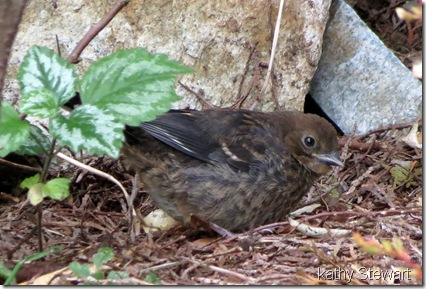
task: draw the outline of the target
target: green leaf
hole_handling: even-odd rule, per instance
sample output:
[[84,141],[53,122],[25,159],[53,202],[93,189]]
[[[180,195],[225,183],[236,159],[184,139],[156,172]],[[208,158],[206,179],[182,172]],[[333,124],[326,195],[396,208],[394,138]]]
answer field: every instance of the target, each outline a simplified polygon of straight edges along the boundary
[[99,268],[104,263],[110,260],[114,257],[114,253],[111,247],[103,247],[99,249],[97,253],[93,255],[93,261],[96,267]]
[[29,124],[21,119],[15,109],[7,102],[3,100],[2,107],[0,113],[0,157],[4,157],[11,152],[18,149],[29,137]]
[[34,125],[30,125],[30,137],[14,152],[21,155],[36,155],[43,152],[47,154],[51,146],[51,142],[49,138],[43,132],[40,128]]
[[[51,97],[54,96],[56,106],[60,107],[75,95],[78,79],[73,65],[45,47],[33,46],[28,51],[22,62],[17,78],[19,82],[23,99],[30,97],[26,94],[34,93],[34,91],[46,91],[51,93],[42,93],[47,99],[40,104],[36,104],[34,101],[30,102],[28,100],[24,101],[25,109],[34,113],[38,107],[46,111],[50,111],[51,107]],[[36,105],[37,107],[31,108],[31,105]]]
[[33,206],[35,206],[43,201],[44,197],[43,191],[43,187],[46,186],[42,183],[37,183],[29,188],[27,197],[30,202]]
[[[9,277],[7,276],[10,276],[12,272],[12,271],[7,268],[1,260],[0,262],[0,278],[5,279]],[[117,277],[116,279],[118,279]]]
[[128,50],[122,50],[93,63],[84,76],[81,85],[81,89],[80,93],[83,104],[91,104],[96,106],[101,109],[107,109],[116,117],[118,121],[131,125],[137,125],[142,121],[153,120],[157,115],[167,111],[171,108],[171,103],[179,99],[174,90],[175,75],[192,72],[192,70],[182,65],[175,61],[169,60],[166,55],[160,54],[150,54],[146,50],[139,48]]
[[86,149],[89,154],[106,154],[114,157],[118,157],[124,138],[123,131],[124,125],[116,121],[114,117],[108,114],[96,107],[91,105],[82,105],[71,112],[69,119],[61,116],[51,120],[50,129],[53,136],[58,139],[61,144],[68,146],[75,151]]
[[33,186],[38,183],[39,183],[40,179],[40,174],[36,174],[36,175],[27,178],[22,181],[20,185],[21,188],[29,188]]
[[22,98],[20,104],[20,108],[21,112],[34,116],[42,118],[48,118],[55,117],[60,112],[60,108],[57,104],[57,100],[55,96],[52,91],[45,89],[40,89],[31,91],[22,95]]
[[77,262],[73,262],[69,264],[69,268],[76,276],[84,278],[90,276],[90,268],[89,264],[80,264]]
[[397,187],[405,183],[405,188],[409,188],[411,186],[417,184],[415,183],[413,174],[411,174],[409,170],[400,166],[396,166],[396,167],[391,168],[390,172],[393,178],[393,183],[394,187]]
[[69,196],[69,189],[70,179],[66,178],[56,178],[47,182],[43,188],[43,196],[48,196],[55,200],[62,200]]
[[157,274],[152,270],[150,270],[149,273],[149,275],[143,275],[142,278],[146,281],[152,284],[157,285],[161,285],[161,281],[158,278]]
[[97,280],[99,280],[104,279],[105,275],[103,271],[99,271],[92,273],[90,276],[96,279]]
[[408,172],[405,168],[398,166],[394,167],[389,171],[394,179],[394,186],[396,187],[400,185],[406,181]]
[[63,247],[61,245],[57,245],[47,249],[44,251],[33,254],[18,262],[15,266],[7,280],[5,281],[3,285],[10,285],[11,282],[15,279],[16,275],[21,268],[25,263],[31,262],[42,258],[51,253],[56,253],[62,250]]
[[125,271],[112,271],[108,273],[107,278],[108,279],[116,280],[127,279],[129,278],[129,273]]

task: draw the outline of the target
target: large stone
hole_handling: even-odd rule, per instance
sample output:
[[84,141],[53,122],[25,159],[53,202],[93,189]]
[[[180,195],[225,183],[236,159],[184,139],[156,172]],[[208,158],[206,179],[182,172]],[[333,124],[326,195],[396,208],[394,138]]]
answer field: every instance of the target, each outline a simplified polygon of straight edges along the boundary
[[[279,0],[243,1],[232,0],[210,1],[144,1],[132,0],[89,45],[81,55],[82,61],[77,65],[80,73],[84,72],[92,62],[119,49],[142,47],[151,52],[162,53],[195,69],[193,74],[182,77],[181,81],[215,105],[223,107],[233,104],[240,97],[248,93],[249,97],[243,106],[249,107],[258,99],[257,109],[268,110],[277,109],[302,109],[304,98],[320,58],[322,39],[331,0],[310,0],[306,1],[286,0],[283,13],[278,47],[274,63],[273,82],[264,95],[260,92],[267,70],[275,23],[279,5]],[[25,53],[33,45],[41,45],[56,50],[55,34],[59,39],[62,55],[67,56],[90,27],[101,18],[115,1],[58,0],[60,1],[30,1],[24,15],[13,49],[5,95],[9,99],[18,98],[18,85],[14,78]],[[184,97],[182,102],[176,104],[177,107],[201,107],[194,95],[178,85],[177,92]]]
[[318,69],[312,81],[310,93],[316,101],[334,122],[346,133],[350,133],[355,129],[355,133],[363,133],[381,126],[411,121],[415,120],[421,116],[422,94],[422,83],[413,77],[411,73],[366,25],[351,7],[342,0],[338,0],[331,6],[330,21],[324,36],[323,47],[323,52]]

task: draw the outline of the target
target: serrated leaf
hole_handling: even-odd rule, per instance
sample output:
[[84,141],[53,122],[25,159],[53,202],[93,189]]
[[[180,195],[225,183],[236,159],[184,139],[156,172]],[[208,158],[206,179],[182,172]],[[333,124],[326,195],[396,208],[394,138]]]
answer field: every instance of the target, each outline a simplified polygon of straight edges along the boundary
[[106,113],[100,109],[92,105],[82,105],[72,111],[69,118],[61,116],[51,120],[50,126],[51,134],[58,139],[61,144],[68,146],[75,151],[79,151],[85,149],[90,154],[111,155],[109,156],[118,157],[124,138],[123,131],[124,125],[116,121],[114,117]]
[[23,94],[20,104],[20,108],[21,112],[34,116],[42,118],[49,118],[54,117],[60,112],[60,108],[57,103],[57,100],[55,96],[52,91],[45,89],[37,89],[39,90],[34,90],[27,93]]
[[53,94],[56,101],[56,105],[60,107],[75,95],[78,79],[78,78],[73,65],[45,47],[37,46],[33,46],[28,51],[21,64],[19,73],[17,75],[21,90],[21,94],[23,98],[28,94],[35,91],[44,90],[49,91]]
[[30,135],[28,139],[14,152],[21,155],[36,155],[42,152],[46,152],[50,149],[51,143],[50,139],[43,132],[40,128],[34,125],[30,125]]
[[27,178],[22,181],[20,185],[21,188],[29,188],[33,186],[38,183],[39,183],[40,179],[40,174],[36,174],[36,175]]
[[150,54],[146,50],[139,48],[128,50],[122,50],[103,58],[92,64],[84,76],[81,85],[80,93],[83,104],[91,104],[103,109],[111,111],[118,121],[131,125],[137,125],[142,121],[152,120],[159,114],[165,112],[171,108],[171,103],[179,99],[174,90],[175,75],[192,72],[192,70],[182,65],[175,61],[169,60],[166,55],[160,54]]
[[80,264],[77,262],[73,262],[69,264],[69,268],[76,276],[84,278],[90,276],[90,268],[89,264]]
[[29,135],[29,124],[21,119],[15,109],[7,102],[3,100],[2,107],[0,111],[0,157],[4,157],[9,153],[17,149],[28,139]]
[[44,196],[48,196],[55,200],[62,200],[69,196],[69,189],[70,179],[66,178],[56,178],[47,182],[43,188],[43,192]]
[[31,204],[35,206],[43,201],[44,197],[43,192],[43,188],[45,185],[41,183],[38,183],[28,188],[30,189],[28,191],[27,197]]

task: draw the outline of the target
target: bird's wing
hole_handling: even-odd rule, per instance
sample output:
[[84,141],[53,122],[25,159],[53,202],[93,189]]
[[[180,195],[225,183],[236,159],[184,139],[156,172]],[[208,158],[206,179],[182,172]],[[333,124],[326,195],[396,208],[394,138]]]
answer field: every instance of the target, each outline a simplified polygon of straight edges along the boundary
[[214,144],[207,138],[202,135],[200,129],[195,124],[195,118],[191,111],[183,110],[172,110],[158,117],[152,121],[141,123],[140,127],[152,136],[170,146],[184,153],[201,160],[208,162],[210,162],[209,155],[215,148]]
[[261,161],[265,156],[267,148],[277,143],[277,136],[276,132],[271,132],[270,128],[263,123],[252,117],[253,112],[245,111],[220,110],[209,113],[186,110],[173,110],[152,121],[145,122],[140,125],[147,133],[179,151],[203,161],[211,163],[226,163],[239,170],[248,171],[251,164]]

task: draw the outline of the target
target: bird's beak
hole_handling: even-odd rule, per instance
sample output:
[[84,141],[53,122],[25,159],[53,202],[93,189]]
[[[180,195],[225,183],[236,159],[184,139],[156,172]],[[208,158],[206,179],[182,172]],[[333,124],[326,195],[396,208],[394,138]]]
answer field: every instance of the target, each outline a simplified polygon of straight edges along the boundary
[[339,166],[343,167],[344,166],[335,152],[328,154],[315,154],[314,156],[321,162],[327,163],[328,164],[332,166]]

